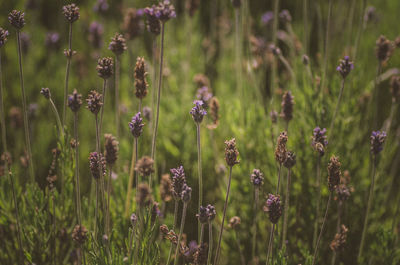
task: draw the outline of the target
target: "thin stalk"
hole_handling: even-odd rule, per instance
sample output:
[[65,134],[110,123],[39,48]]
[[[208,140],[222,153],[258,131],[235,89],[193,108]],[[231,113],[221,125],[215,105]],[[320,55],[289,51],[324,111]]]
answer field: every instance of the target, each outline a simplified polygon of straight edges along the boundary
[[209,230],[209,248],[208,252],[207,265],[210,265],[211,260],[212,256],[213,244],[212,227],[212,222],[210,221],[208,222]]
[[358,260],[359,262],[361,258],[363,253],[363,250],[365,239],[368,223],[368,220],[371,206],[372,206],[374,191],[375,184],[376,164],[376,158],[373,154],[372,163],[372,171],[371,184],[368,199],[366,215],[365,216],[363,229],[361,239],[360,247],[358,255]]
[[331,123],[329,129],[328,133],[329,132],[332,137],[333,133],[334,124],[337,114],[338,113],[341,101],[344,88],[345,83],[345,79],[343,77],[342,79],[341,86],[336,105],[334,113],[332,117]]
[[[275,224],[272,224],[271,230],[270,233],[268,248],[267,254],[266,265],[269,265],[269,259],[270,255],[272,255],[273,244],[274,232],[275,228]],[[272,256],[271,259],[273,260]]]
[[392,103],[389,117],[387,123],[385,125],[383,130],[387,132],[389,132],[391,128],[391,123],[392,125],[393,118],[395,111],[396,107],[396,103],[395,100],[392,100]]
[[235,230],[235,239],[238,249],[241,261],[241,265],[246,265],[245,258],[242,251],[241,246],[240,240],[238,236],[237,230]]
[[[153,41],[152,50],[152,63],[153,67],[152,76],[152,84],[151,82],[152,87],[155,87],[156,81],[156,66],[157,61],[156,59],[157,45],[157,41],[156,37]],[[154,111],[155,101],[155,89],[151,89],[151,110]],[[153,125],[154,120],[153,118],[151,123],[149,123],[151,129]]]
[[67,56],[66,72],[65,77],[64,96],[63,115],[62,124],[65,125],[66,121],[66,113],[68,93],[69,77],[71,61],[72,51],[72,23],[69,23],[69,31],[68,44],[68,48],[69,56]]
[[277,185],[276,192],[275,194],[279,194],[280,187],[281,173],[282,163],[279,164],[278,173],[278,181]]
[[[155,160],[156,142],[158,126],[159,116],[160,99],[161,95],[162,80],[163,64],[163,56],[164,48],[163,50],[164,43],[164,39],[165,23],[161,23],[161,36],[160,53],[160,57],[159,76],[158,85],[157,102],[156,117],[154,129],[153,134],[152,144],[151,157],[154,161]],[[149,178],[149,186],[151,189],[152,179],[152,173]]]
[[120,129],[120,116],[119,97],[119,90],[120,72],[120,57],[117,55],[115,59],[115,103],[116,121],[116,131],[117,139],[119,139]]
[[308,0],[303,0],[303,27],[304,25],[303,32],[303,40],[304,50],[305,54],[308,54]]
[[55,257],[56,239],[56,217],[55,212],[56,214],[55,207],[56,209],[55,205],[54,190],[54,188],[53,187],[52,194],[52,200],[53,220],[53,242],[51,250],[53,252],[51,253],[52,261],[53,265],[57,264],[56,263],[55,261]]
[[229,171],[229,176],[227,190],[224,206],[223,212],[223,216],[221,225],[218,239],[218,243],[216,251],[216,253],[214,261],[214,265],[218,265],[219,259],[220,246],[221,244],[222,236],[224,228],[224,224],[226,215],[226,213],[228,202],[230,190],[232,173],[232,166],[230,166]]
[[[240,12],[239,8],[235,8],[234,10],[235,16],[235,56],[236,84],[238,94],[240,90],[242,100],[243,98],[244,100],[245,94],[242,84],[242,79],[241,54],[241,39],[240,18]],[[245,108],[244,104],[245,100],[242,101],[242,106],[243,110],[246,109]],[[245,112],[244,110],[243,113],[243,122],[244,120],[245,116]]]
[[[178,216],[179,200],[175,199],[174,216],[174,218],[173,229],[171,230],[175,231],[177,223]],[[168,265],[169,264],[172,253],[173,248],[173,244],[171,242],[171,244],[168,257],[166,265]]]
[[110,236],[110,206],[111,188],[111,182],[112,170],[112,166],[110,166],[109,169],[109,174],[107,186],[107,212],[106,219],[107,217],[106,224],[107,235]]
[[[275,57],[273,57],[272,67],[271,84],[271,104],[272,106],[274,95],[274,91],[276,87],[277,77],[277,61]],[[278,21],[278,16],[274,15],[273,22],[272,41],[273,44],[277,46],[277,41]],[[279,0],[274,0],[274,14],[278,14],[279,6]]]
[[62,137],[63,139],[64,133],[64,129],[61,122],[59,114],[53,100],[51,99],[53,98],[49,98],[49,100],[51,104],[52,108],[56,118],[57,126],[59,129],[60,134]]
[[182,215],[180,227],[180,230],[178,238],[177,246],[175,252],[175,258],[174,265],[177,265],[178,263],[179,258],[178,253],[180,247],[180,243],[184,228],[185,220],[186,216],[187,204],[188,203],[184,202]]
[[98,187],[99,183],[98,185],[99,180],[96,179],[95,182],[95,187],[96,199],[95,216],[95,240],[97,240],[98,224],[98,216],[99,200],[99,189]]
[[259,188],[260,187],[256,186],[254,192],[254,202],[255,200],[254,207],[254,212],[253,227],[252,232],[253,230],[252,241],[252,262],[254,261],[256,254],[256,250],[257,226],[257,218],[259,199]]
[[103,119],[103,115],[105,107],[106,91],[107,83],[107,79],[103,79],[103,85],[102,94],[103,96],[102,101],[102,105],[100,115],[99,133],[99,135],[101,135],[102,129]]
[[7,152],[8,148],[7,150],[6,130],[5,118],[4,105],[3,89],[2,82],[2,73],[1,54],[1,49],[0,51],[0,112],[1,132],[3,147],[4,152]]
[[[129,216],[129,212],[131,203],[131,197],[132,187],[135,175],[135,171],[134,170],[137,159],[137,138],[135,138],[133,142],[133,144],[132,149],[133,149],[132,153],[130,170],[129,177],[127,192],[125,203],[125,215],[128,219]],[[136,192],[138,192],[138,180],[139,176],[136,176]]]
[[379,62],[377,67],[377,71],[374,84],[373,99],[375,102],[375,104],[373,108],[374,113],[373,114],[373,129],[377,128],[378,116],[378,93],[380,81],[379,78],[381,74],[382,70],[382,66],[381,62]]
[[138,108],[139,110],[138,111],[142,113],[140,114],[144,114],[142,112],[142,99],[140,99],[139,102]]
[[[198,161],[198,167],[199,187],[199,197],[198,212],[200,212],[200,208],[202,204],[203,196],[203,189],[202,172],[202,168],[201,149],[201,144],[200,127],[200,123],[196,123],[197,137],[197,141]],[[201,226],[200,222],[198,219],[198,235],[200,238],[200,234]]]
[[325,224],[327,217],[330,204],[332,195],[332,193],[330,190],[329,196],[325,213],[321,229],[315,248],[314,252],[312,265],[315,265],[316,260],[318,252],[319,245],[321,240],[324,229]]
[[204,234],[204,230],[205,224],[201,224],[201,228],[200,235],[199,244],[200,246],[203,242]]
[[286,243],[287,230],[287,226],[289,211],[290,188],[291,176],[291,170],[290,168],[288,169],[287,180],[286,193],[285,197],[284,214],[283,228],[282,237],[282,249],[283,249]]
[[135,228],[136,227],[132,226],[132,232],[129,240],[129,244],[128,257],[130,261],[131,258],[132,250],[134,237],[135,235]]
[[293,69],[290,65],[288,61],[287,62],[286,58],[281,54],[280,53],[278,57],[281,62],[282,62],[286,69],[289,73],[293,80],[293,84],[294,82],[295,86],[297,86],[297,82],[295,73],[294,73]]
[[30,175],[30,176],[32,183],[35,179],[34,173],[33,160],[31,148],[30,137],[29,129],[28,116],[27,110],[26,95],[24,84],[23,74],[22,61],[22,52],[21,47],[20,32],[21,31],[17,30],[17,44],[18,48],[19,68],[19,73],[22,99],[23,115],[24,121],[25,139],[28,156]]
[[10,167],[8,165],[8,174],[10,181],[12,189],[12,193],[15,210],[15,215],[17,226],[17,234],[20,257],[24,257],[24,253],[21,235],[21,228],[19,216],[19,211],[15,189],[14,181],[12,172]]
[[318,228],[319,221],[320,205],[321,194],[320,179],[320,166],[321,158],[319,154],[318,153],[317,161],[317,165],[316,172],[317,176],[316,177],[317,195],[318,196],[317,199],[316,203],[317,203],[316,207],[316,211],[314,227],[313,242],[313,246],[317,245],[316,244]]
[[363,0],[362,3],[361,10],[359,18],[359,22],[357,34],[354,50],[353,56],[354,60],[355,61],[356,61],[358,48],[359,46],[363,31],[363,22],[364,14],[367,2],[367,0]]
[[322,78],[321,88],[323,89],[325,84],[326,78],[327,67],[328,61],[329,49],[329,45],[330,39],[329,41],[330,33],[330,23],[332,14],[332,10],[333,0],[329,0],[328,11],[327,23],[326,27],[326,31],[324,47],[324,57],[323,61]]
[[[96,189],[100,189],[100,191],[97,190],[96,193],[96,211],[97,209],[98,200],[99,195],[98,193],[100,192],[102,208],[103,208],[103,219],[106,212],[105,206],[106,207],[104,195],[104,179],[103,172],[101,166],[99,168],[99,176],[100,176],[99,180],[96,180]],[[100,128],[101,124],[99,124],[98,117],[97,113],[95,117],[96,125],[96,150],[98,157],[99,161],[100,159]],[[102,109],[103,111],[104,106],[103,104]],[[97,186],[100,185],[100,187]]]
[[76,142],[75,153],[75,178],[76,192],[77,210],[77,214],[78,224],[81,225],[81,210],[80,187],[79,168],[79,147],[78,128],[78,113],[74,111],[74,137]]
[[[336,233],[339,233],[340,231],[341,215],[342,211],[342,207],[343,205],[341,201],[339,201],[338,206],[338,216],[336,228]],[[337,255],[336,251],[333,251],[332,259],[331,261],[331,265],[334,265],[336,260]]]

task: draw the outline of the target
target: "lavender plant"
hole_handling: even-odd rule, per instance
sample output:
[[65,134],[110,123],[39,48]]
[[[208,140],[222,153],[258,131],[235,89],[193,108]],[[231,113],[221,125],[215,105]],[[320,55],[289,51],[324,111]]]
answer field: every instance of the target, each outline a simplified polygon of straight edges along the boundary
[[[272,264],[270,262],[270,255],[272,254],[273,242],[275,227],[279,220],[282,214],[282,207],[280,197],[281,196],[277,195],[269,194],[267,199],[263,208],[264,212],[266,212],[271,223],[272,223],[271,226],[269,240],[268,246],[267,253],[266,265]],[[273,257],[271,257],[272,263],[273,265]]]

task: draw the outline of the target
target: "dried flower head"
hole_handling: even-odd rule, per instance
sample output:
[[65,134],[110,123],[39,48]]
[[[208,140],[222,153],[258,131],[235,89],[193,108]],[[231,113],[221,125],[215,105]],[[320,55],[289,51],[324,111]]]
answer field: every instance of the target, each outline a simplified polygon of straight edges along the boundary
[[72,23],[79,19],[80,15],[79,11],[79,7],[75,4],[74,3],[67,5],[63,6],[62,11],[66,19],[69,23]]
[[287,133],[288,132],[285,131],[281,132],[277,140],[277,145],[275,151],[275,157],[276,161],[280,164],[283,164],[285,161],[287,157],[287,152],[286,145],[288,138]]
[[203,107],[206,109],[208,109],[208,106],[210,101],[213,96],[213,95],[210,91],[209,87],[205,86],[201,87],[197,90],[196,98],[201,101],[203,102]]
[[350,72],[354,69],[354,65],[352,61],[350,61],[349,56],[345,56],[344,58],[340,60],[339,66],[337,66],[336,70],[340,73],[343,79],[345,79]]
[[383,63],[387,61],[391,56],[393,52],[394,48],[394,46],[392,42],[385,37],[386,36],[381,35],[376,42],[376,56],[380,63]]
[[205,243],[201,243],[198,247],[196,251],[193,256],[194,258],[194,264],[197,265],[204,265],[207,263],[208,245]]
[[181,198],[184,203],[188,203],[191,199],[191,195],[192,189],[185,183],[183,186],[181,196]]
[[143,157],[137,161],[137,163],[135,167],[135,171],[139,174],[145,177],[150,176],[154,171],[154,167],[153,169],[154,164],[154,160],[152,159],[148,156],[145,156]]
[[282,206],[280,198],[280,196],[278,195],[269,194],[267,199],[263,208],[264,212],[268,213],[270,221],[274,224],[276,224],[279,220],[279,219],[282,214]]
[[94,179],[98,180],[101,176],[99,175],[102,174],[102,176],[105,176],[106,172],[106,162],[102,154],[101,153],[99,154],[96,152],[91,152],[89,156],[89,165],[91,173]]
[[383,149],[383,145],[386,139],[386,135],[387,136],[385,131],[373,131],[370,138],[371,147],[370,149],[372,154],[374,155],[378,155]]
[[132,213],[130,217],[130,221],[132,226],[135,227],[136,224],[138,219],[137,215],[134,213]]
[[51,97],[51,93],[49,88],[42,88],[40,92],[40,94],[42,94],[46,99],[50,99]]
[[333,155],[330,159],[327,170],[328,170],[328,187],[331,193],[340,183],[341,175],[341,164],[338,157],[337,157]]
[[258,169],[253,169],[253,171],[251,175],[250,179],[252,183],[255,187],[260,187],[263,183],[263,173]]
[[139,112],[133,116],[131,122],[129,123],[129,127],[132,134],[135,138],[136,138],[140,137],[143,131],[143,129],[144,125],[143,120],[141,117],[141,113]]
[[105,139],[105,149],[104,153],[105,159],[107,164],[111,166],[115,164],[116,160],[118,159],[119,143],[115,137],[113,135],[109,134],[106,134],[104,135]]
[[103,104],[102,101],[102,94],[99,94],[97,91],[93,90],[91,91],[90,91],[87,99],[86,100],[88,105],[87,107],[93,114],[97,115],[101,108]]
[[171,179],[170,174],[163,174],[160,183],[160,192],[161,198],[164,202],[168,202],[172,200],[172,183]]
[[214,206],[209,204],[208,206],[207,204],[207,209],[208,221],[210,221],[214,220],[216,215],[216,211]]
[[348,229],[345,225],[342,224],[340,230],[340,232],[336,234],[333,240],[330,245],[331,250],[336,251],[334,252],[342,251],[346,242],[347,237]]
[[176,200],[180,200],[182,195],[183,187],[186,182],[186,178],[183,166],[179,166],[179,167],[171,169],[172,179],[172,192],[175,199]]
[[305,54],[302,56],[302,60],[303,64],[307,66],[308,65],[310,61],[309,57]]
[[169,0],[162,0],[164,1],[160,1],[156,7],[155,14],[158,19],[163,23],[164,23],[170,19],[176,17],[175,9],[173,5],[171,4]]
[[172,230],[173,229],[169,230],[167,225],[164,224],[160,226],[160,229],[161,233],[165,239],[169,240],[172,244],[177,245],[178,237],[178,235]]
[[199,211],[199,212],[196,216],[201,224],[204,224],[208,222],[208,208],[205,206],[200,206]]
[[136,201],[140,206],[144,206],[148,205],[151,201],[151,192],[149,187],[148,184],[144,183],[140,183],[138,186],[138,192],[136,195]]
[[7,41],[7,37],[9,36],[9,32],[6,30],[0,27],[0,49]]
[[146,27],[148,31],[156,35],[159,35],[161,30],[161,26],[159,18],[157,16],[157,8],[154,4],[153,6],[144,8],[144,12],[145,14],[147,19],[147,23]]
[[135,94],[137,98],[142,99],[146,96],[148,92],[147,90],[148,84],[146,78],[147,74],[145,67],[145,61],[143,57],[138,57],[136,63],[134,71],[135,85]]
[[72,238],[76,243],[80,244],[84,244],[87,239],[87,235],[88,231],[83,225],[76,225],[73,230],[72,234]]
[[291,23],[292,19],[290,12],[286,9],[282,10],[279,14],[279,17],[281,21],[285,24]]
[[273,110],[269,113],[271,120],[271,122],[274,124],[276,124],[278,119],[278,113],[274,110]]
[[293,118],[293,114],[294,98],[291,93],[290,91],[286,91],[283,95],[282,97],[282,101],[281,105],[282,107],[280,115],[284,120],[288,122]]
[[146,120],[151,121],[152,113],[152,111],[150,107],[146,106],[144,106],[142,112],[143,110],[143,116]]
[[129,40],[132,40],[138,36],[142,32],[143,26],[142,19],[141,19],[143,15],[143,9],[136,10],[135,8],[128,8],[124,17],[123,26],[122,26],[125,33],[125,37]]
[[218,127],[219,121],[219,115],[220,105],[218,100],[215,96],[211,98],[209,105],[209,109],[210,115],[209,115],[212,121],[212,124],[209,124],[207,127],[210,129],[215,129]]
[[239,228],[239,224],[240,226],[241,221],[240,217],[236,216],[232,217],[229,221],[229,226],[231,229],[235,229]]
[[326,132],[327,132],[326,128],[321,129],[321,128],[317,126],[313,131],[312,142],[311,144],[314,150],[315,150],[321,155],[319,156],[323,156],[325,152],[325,148],[327,145],[328,144]]
[[116,33],[114,37],[112,38],[110,43],[109,46],[109,50],[111,50],[116,56],[120,55],[127,49],[126,42],[125,38],[121,35],[123,34]]
[[96,21],[95,21],[90,24],[89,29],[88,39],[92,46],[96,49],[98,49],[102,47],[103,45],[103,37],[104,29],[103,25]]
[[351,190],[349,188],[346,184],[340,184],[336,187],[336,191],[337,197],[334,199],[340,200],[338,201],[343,202],[345,201],[349,198],[351,194]]
[[98,76],[99,76],[104,79],[106,79],[110,78],[113,74],[113,59],[110,57],[103,57],[105,58],[100,58],[96,67],[97,73],[98,71]]
[[201,123],[204,117],[207,113],[205,109],[203,107],[203,101],[199,100],[195,100],[194,102],[195,106],[191,109],[190,114],[191,114],[193,119],[197,124]]
[[390,84],[390,89],[392,96],[393,101],[396,102],[400,102],[400,76],[396,75],[398,76],[392,76]]
[[193,80],[196,84],[198,88],[205,87],[203,86],[209,87],[210,85],[210,81],[208,77],[206,75],[199,73],[194,76]]
[[294,152],[292,151],[287,151],[286,155],[286,159],[284,163],[283,164],[285,167],[289,169],[293,167],[296,163],[296,156]]
[[77,112],[82,104],[82,95],[78,93],[76,89],[74,89],[73,93],[69,95],[68,96],[68,101],[67,103],[69,107],[73,112]]
[[159,203],[154,201],[151,209],[151,223],[154,224],[154,221],[155,223],[157,217],[161,217],[162,215],[162,214],[159,207]]
[[8,18],[9,22],[16,30],[20,30],[24,27],[25,23],[25,17],[24,19],[25,14],[24,12],[16,10],[13,10],[9,13]]
[[225,160],[228,166],[232,167],[240,162],[238,159],[239,152],[238,151],[236,147],[236,142],[235,138],[233,138],[230,140],[225,141],[225,146],[226,144],[225,151]]

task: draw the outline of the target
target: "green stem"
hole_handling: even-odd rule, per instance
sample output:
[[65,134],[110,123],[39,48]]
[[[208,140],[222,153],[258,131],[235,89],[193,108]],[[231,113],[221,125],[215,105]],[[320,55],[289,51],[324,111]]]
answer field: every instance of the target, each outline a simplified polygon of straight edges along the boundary
[[[198,167],[199,187],[199,197],[198,212],[200,212],[200,208],[202,205],[203,195],[203,191],[202,172],[202,167],[201,150],[201,146],[200,127],[200,123],[196,123],[197,137],[197,141],[198,161]],[[200,238],[200,234],[201,226],[200,221],[198,221],[198,235]]]
[[[338,216],[336,228],[336,233],[339,233],[340,231],[341,216],[342,208],[343,205],[341,201],[339,201],[338,206]],[[331,265],[334,265],[336,260],[337,255],[336,251],[333,251],[332,259],[331,261]]]
[[315,248],[313,258],[312,265],[316,265],[315,264],[317,257],[319,245],[321,240],[324,229],[324,228],[326,221],[330,204],[332,195],[332,191],[330,191],[329,196],[325,213],[322,225]]
[[212,232],[212,224],[210,220],[209,223],[209,248],[208,252],[207,265],[210,265],[211,260],[212,256],[213,239]]
[[359,262],[361,258],[363,253],[363,249],[365,241],[366,231],[367,233],[368,220],[371,206],[372,206],[374,191],[375,184],[376,164],[376,159],[375,155],[373,155],[372,162],[372,171],[371,184],[368,199],[366,214],[365,216],[363,229],[362,232],[360,247],[358,255],[358,260]]
[[336,117],[339,110],[340,105],[344,88],[345,83],[345,79],[343,77],[342,79],[341,86],[336,105],[335,110],[333,114],[330,126],[328,131],[330,136],[333,136],[333,130],[335,122]]
[[54,114],[56,118],[57,125],[59,129],[59,133],[60,133],[62,140],[64,137],[64,129],[61,122],[59,114],[53,100],[51,99],[53,98],[49,98],[49,100],[51,104],[53,111]]
[[[175,231],[177,223],[178,216],[179,200],[175,199],[174,216],[174,221],[172,230]],[[170,265],[169,264],[173,249],[173,245],[171,242],[171,244],[168,257],[166,265]]]
[[305,54],[308,54],[308,0],[303,0],[303,24],[304,28],[302,29],[304,30],[303,35],[303,40],[304,50]]
[[109,169],[109,176],[107,186],[107,214],[106,216],[107,220],[106,225],[107,231],[107,235],[110,236],[110,206],[111,188],[111,182],[112,170],[112,166],[110,166]]
[[256,250],[257,226],[257,218],[259,198],[259,187],[257,186],[255,187],[254,196],[254,202],[255,200],[254,207],[254,212],[253,227],[252,232],[253,230],[252,241],[252,261],[253,263],[256,255]]
[[200,246],[203,242],[204,234],[204,228],[205,224],[201,224],[201,228],[200,235],[199,244]]
[[[163,56],[164,48],[163,50],[164,43],[164,39],[165,23],[161,23],[161,35],[160,56],[159,76],[158,85],[157,102],[156,117],[155,124],[153,134],[152,145],[151,154],[151,158],[155,161],[156,144],[159,116],[160,101],[161,93],[162,81],[163,63]],[[152,173],[149,178],[149,186],[151,189],[152,179]]]
[[115,59],[115,103],[116,121],[116,131],[117,139],[119,139],[120,129],[120,116],[119,97],[119,90],[120,72],[120,60],[118,54]]
[[242,251],[241,246],[240,240],[238,236],[237,230],[235,228],[235,239],[239,253],[241,261],[241,265],[246,265],[245,258]]
[[180,227],[180,230],[178,238],[177,246],[175,252],[175,258],[174,265],[177,265],[178,263],[179,257],[178,253],[180,248],[180,243],[184,228],[185,220],[186,216],[187,204],[188,203],[184,202],[182,215]]
[[373,94],[373,100],[375,103],[373,110],[374,110],[373,117],[373,129],[377,128],[378,118],[378,103],[379,105],[378,96],[379,85],[381,81],[382,80],[379,80],[382,70],[382,64],[380,61],[378,64],[377,71],[375,79],[374,89]]
[[284,214],[283,230],[282,235],[282,249],[283,249],[286,243],[287,230],[287,226],[289,211],[290,188],[291,176],[291,170],[290,168],[288,169],[287,180],[286,193],[285,197]]
[[359,22],[357,34],[356,40],[355,44],[353,58],[354,56],[354,61],[356,61],[358,48],[359,46],[363,31],[363,22],[365,7],[366,9],[367,0],[363,0],[362,3],[361,10],[359,18]]
[[54,188],[53,186],[52,195],[52,199],[53,221],[53,245],[51,249],[52,249],[52,259],[53,265],[55,265],[56,264],[55,259],[56,240],[56,211],[54,193]]
[[320,180],[320,166],[321,158],[319,154],[318,153],[317,162],[316,175],[317,173],[316,180],[317,192],[316,211],[314,227],[313,242],[313,246],[317,245],[316,244],[318,229],[319,220],[320,206],[321,193]]
[[101,135],[102,129],[103,119],[103,115],[105,107],[106,91],[107,83],[107,79],[103,79],[103,85],[102,94],[103,98],[102,101],[102,105],[100,115],[99,133],[99,135]]
[[35,180],[33,162],[30,139],[29,127],[28,118],[27,108],[26,97],[26,93],[24,85],[23,73],[22,62],[22,52],[21,47],[20,32],[21,31],[17,30],[17,44],[18,48],[19,68],[19,72],[21,91],[22,96],[23,116],[24,121],[25,139],[26,145],[29,164],[30,175],[32,183]]
[[[269,259],[270,255],[272,255],[273,243],[274,232],[275,228],[275,224],[272,224],[271,231],[270,229],[270,234],[269,241],[267,254],[266,265],[269,265]],[[272,261],[274,259],[271,257]]]
[[0,52],[0,113],[1,131],[3,147],[4,152],[7,152],[7,148],[6,129],[5,119],[4,104],[3,90],[2,81],[2,73],[1,54],[1,49]]
[[95,182],[95,187],[96,199],[95,216],[95,240],[97,240],[98,224],[98,216],[99,200],[99,189],[98,187],[99,183],[98,185],[99,180],[96,179]]
[[330,25],[332,13],[332,10],[333,0],[329,0],[328,13],[326,29],[325,41],[324,46],[324,57],[323,61],[322,78],[321,88],[324,89],[324,84],[325,86],[327,68],[329,51],[329,46],[330,38],[329,40],[330,34]]
[[229,171],[229,176],[227,190],[224,206],[223,213],[222,221],[219,234],[218,241],[215,258],[214,261],[214,265],[218,265],[219,259],[220,248],[221,244],[222,236],[224,228],[224,224],[226,215],[226,211],[227,209],[229,196],[231,183],[232,171],[232,166],[230,166]]
[[280,187],[281,173],[282,163],[279,164],[278,173],[278,181],[277,185],[276,192],[275,194],[279,194]]
[[80,189],[79,166],[79,147],[78,128],[78,113],[74,111],[74,137],[76,142],[75,151],[75,179],[76,191],[77,211],[77,215],[78,223],[80,226],[82,221],[81,214],[81,208]]
[[69,77],[71,61],[72,51],[72,23],[69,23],[69,28],[68,47],[68,52],[66,68],[65,80],[64,93],[64,98],[63,113],[63,117],[62,124],[65,125],[66,121],[66,113],[68,93]]
[[[135,171],[134,169],[136,164],[138,151],[137,150],[137,145],[138,139],[134,138],[132,149],[132,153],[130,170],[129,177],[127,192],[125,203],[125,215],[128,219],[129,215],[129,212],[131,204],[131,197],[132,187],[135,175]],[[139,176],[137,174],[136,179],[136,195],[138,192],[138,185],[139,181],[138,180]]]

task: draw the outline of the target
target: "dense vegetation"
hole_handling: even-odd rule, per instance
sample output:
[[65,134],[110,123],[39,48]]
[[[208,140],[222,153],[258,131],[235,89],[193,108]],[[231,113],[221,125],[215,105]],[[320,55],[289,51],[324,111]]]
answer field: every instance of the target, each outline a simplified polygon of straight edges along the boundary
[[400,1],[332,0],[325,1],[173,0],[168,1],[82,0],[74,4],[66,1],[38,0],[13,1],[0,1],[0,121],[1,125],[0,204],[0,264],[299,264],[400,264],[400,195],[400,122],[399,118],[400,86],[400,39],[396,11],[400,9]]

